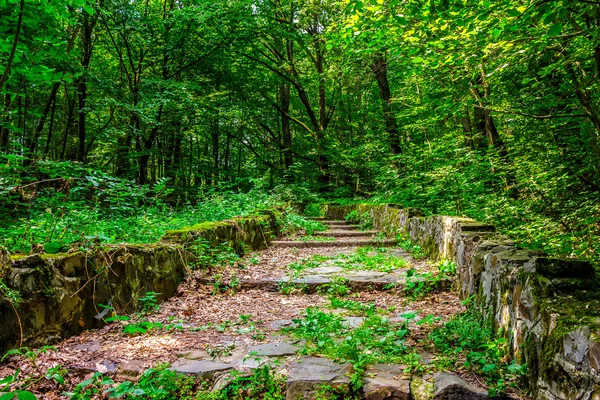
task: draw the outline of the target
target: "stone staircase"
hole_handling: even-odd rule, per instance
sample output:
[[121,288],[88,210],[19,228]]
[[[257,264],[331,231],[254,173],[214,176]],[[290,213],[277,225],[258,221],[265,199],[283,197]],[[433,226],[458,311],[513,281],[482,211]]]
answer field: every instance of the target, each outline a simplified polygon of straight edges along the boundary
[[[395,246],[395,240],[379,238],[376,230],[361,231],[358,226],[342,221],[320,220],[328,227],[327,231],[315,233],[316,240],[278,240],[270,248],[254,255],[256,263],[250,263],[243,269],[232,265],[216,271],[203,271],[180,288],[180,295],[166,303],[152,319],[166,325],[177,319],[181,330],[131,337],[110,331],[90,332],[83,345],[74,338],[60,346],[60,355],[83,364],[85,359],[90,360],[86,371],[95,371],[94,365],[112,365],[118,381],[134,379],[158,360],[170,362],[172,370],[202,379],[212,392],[228,387],[235,377],[251,375],[257,368],[268,366],[285,377],[286,400],[324,398],[320,392],[325,386],[334,392],[338,399],[364,399],[371,400],[453,398],[487,399],[486,392],[452,374],[440,373],[424,376],[409,372],[406,365],[373,364],[368,366],[363,378],[363,387],[357,391],[351,380],[353,366],[347,362],[336,362],[322,354],[302,355],[307,341],[293,338],[286,328],[293,328],[302,323],[298,319],[307,308],[316,306],[343,319],[342,333],[338,340],[365,326],[369,315],[359,310],[334,307],[327,311],[332,287],[343,284],[349,291],[341,297],[353,302],[370,303],[379,310],[384,310],[383,324],[392,324],[397,329],[404,326],[414,332],[420,330],[418,321],[429,313],[448,318],[448,303],[457,303],[455,295],[438,290],[451,288],[450,278],[436,281],[435,300],[422,299],[417,308],[428,302],[428,310],[415,309],[415,304],[405,301],[407,284],[420,281],[420,275],[432,271],[427,261],[413,259],[409,253]],[[413,351],[422,366],[431,365],[433,357],[428,348],[414,347]],[[228,324],[216,330],[215,314],[218,322],[226,318],[228,323],[238,318],[252,319],[252,328]],[[126,348],[133,349],[142,348],[143,352],[118,356],[114,353]],[[155,345],[160,341],[170,348],[169,356],[159,352]],[[255,337],[256,328],[263,332],[261,338]],[[389,269],[380,266],[389,262],[393,264]],[[226,291],[212,290],[223,287],[228,287]]]
[[272,246],[279,248],[287,248],[336,247],[368,246],[383,247],[391,247],[396,245],[395,239],[381,238],[377,237],[378,232],[373,230],[360,230],[359,226],[348,223],[342,220],[331,220],[315,219],[328,227],[326,231],[320,232],[316,232],[313,236],[316,240],[299,240],[295,239],[289,240],[278,240],[272,242]]

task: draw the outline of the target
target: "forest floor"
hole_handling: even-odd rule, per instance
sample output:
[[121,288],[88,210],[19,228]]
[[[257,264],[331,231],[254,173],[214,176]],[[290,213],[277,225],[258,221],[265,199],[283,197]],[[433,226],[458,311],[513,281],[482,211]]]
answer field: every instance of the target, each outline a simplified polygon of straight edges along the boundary
[[[0,377],[5,377],[20,369],[23,376],[58,372],[64,380],[41,379],[28,388],[42,399],[68,398],[63,392],[70,391],[84,393],[87,389],[75,386],[86,379],[108,376],[115,382],[136,381],[145,370],[167,362],[173,370],[201,377],[219,390],[227,386],[227,381],[267,366],[283,378],[283,393],[287,390],[287,398],[318,398],[318,391],[330,391],[340,398],[369,398],[369,391],[418,398],[416,391],[433,391],[433,374],[441,370],[450,369],[471,385],[473,390],[486,390],[483,379],[463,368],[453,367],[465,362],[440,353],[429,338],[431,332],[464,310],[449,280],[437,271],[432,263],[414,258],[407,252],[396,247],[381,247],[374,231],[331,239],[295,237],[261,252],[252,253],[234,264],[205,271],[198,271],[179,287],[178,295],[158,305],[150,298],[145,312],[62,341],[52,350],[40,353],[32,364],[32,357],[12,356],[9,363],[0,367]],[[100,389],[89,397],[69,396],[73,398],[99,398],[105,395]],[[361,390],[355,390],[357,377],[364,382]],[[339,222],[331,224],[331,232],[338,232]],[[344,226],[344,232],[359,230]]]

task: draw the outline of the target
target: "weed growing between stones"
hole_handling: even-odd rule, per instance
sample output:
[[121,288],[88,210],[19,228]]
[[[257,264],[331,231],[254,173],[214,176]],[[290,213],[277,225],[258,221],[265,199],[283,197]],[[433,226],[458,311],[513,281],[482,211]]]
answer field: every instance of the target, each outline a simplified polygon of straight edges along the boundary
[[317,291],[321,294],[333,296],[343,296],[347,295],[350,291],[350,287],[348,285],[349,282],[348,279],[338,276],[331,277],[331,282],[318,287]]
[[405,292],[410,298],[415,299],[422,297],[437,289],[446,282],[450,281],[456,275],[456,265],[453,261],[447,260],[443,260],[434,265],[436,266],[437,272],[430,271],[425,273],[418,273],[413,269],[407,271],[407,280],[404,288]]
[[430,339],[438,350],[447,358],[441,360],[445,367],[457,366],[458,359],[464,359],[463,366],[484,377],[489,385],[489,395],[494,396],[500,396],[510,387],[518,388],[519,380],[527,375],[527,366],[518,364],[514,360],[510,361],[507,341],[494,333],[491,320],[484,318],[479,311],[472,307],[468,310],[455,316],[441,327],[433,331],[430,335]]
[[303,259],[299,262],[290,263],[288,267],[294,276],[298,276],[303,271],[321,266],[323,262],[327,262],[329,266],[340,267],[347,270],[375,271],[388,273],[398,269],[408,268],[409,264],[405,259],[388,254],[388,248],[377,248],[369,246],[364,247],[358,247],[353,253],[347,254],[339,254],[335,256],[324,256],[317,253],[310,258]]
[[279,287],[279,292],[286,295],[290,295],[300,293],[304,293],[308,290],[308,285],[300,283],[288,282],[280,282],[278,283]]
[[251,375],[232,372],[223,378],[223,387],[219,390],[213,390],[204,382],[199,379],[172,371],[168,369],[168,364],[162,364],[155,368],[147,369],[136,383],[128,381],[116,385],[113,380],[99,373],[94,374],[90,379],[78,383],[72,391],[62,393],[71,400],[89,400],[100,395],[110,398],[128,398],[162,400],[180,399],[187,400],[239,400],[248,399],[281,400],[285,399],[285,378],[275,373],[267,366],[256,369]]
[[414,244],[406,234],[397,234],[396,239],[399,247],[410,253],[412,257],[418,260],[424,259],[428,256],[421,246]]
[[315,235],[314,236],[308,235],[303,235],[305,236],[301,236],[300,239],[302,241],[334,241],[336,240],[335,237],[331,237]]
[[347,299],[341,299],[337,297],[333,296],[329,298],[330,302],[330,308],[335,309],[344,309],[350,311],[357,312],[362,315],[373,315],[376,311],[376,307],[374,303],[366,304],[359,302]]
[[17,308],[22,299],[20,294],[19,291],[14,290],[8,287],[5,282],[1,279],[0,280],[0,296],[1,294],[0,300],[1,300],[3,296],[5,298],[9,301]]
[[[320,355],[341,362],[349,362],[355,367],[351,379],[353,387],[357,390],[361,387],[365,370],[368,365],[376,363],[383,363],[392,364],[403,363],[416,370],[414,359],[418,361],[418,355],[414,355],[405,344],[405,340],[410,333],[409,328],[411,321],[415,320],[417,313],[404,314],[397,322],[393,322],[378,313],[374,306],[369,306],[365,311],[366,316],[362,320],[360,326],[354,327],[341,315],[323,312],[317,307],[305,309],[301,319],[294,320],[295,326],[284,330],[297,339],[305,341],[304,347],[300,352],[307,355]],[[351,307],[363,308],[356,304],[341,300],[339,304]],[[420,324],[432,322],[429,318],[418,322]]]

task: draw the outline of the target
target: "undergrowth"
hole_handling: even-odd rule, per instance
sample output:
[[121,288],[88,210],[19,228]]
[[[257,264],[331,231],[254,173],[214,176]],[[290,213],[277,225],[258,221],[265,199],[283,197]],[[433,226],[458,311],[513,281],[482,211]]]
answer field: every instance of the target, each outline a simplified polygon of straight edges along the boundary
[[388,273],[398,269],[408,268],[409,264],[405,259],[389,254],[387,248],[378,248],[367,246],[357,248],[354,252],[347,254],[342,253],[334,256],[325,256],[316,254],[309,258],[303,259],[301,261],[290,263],[288,266],[295,276],[308,269],[316,268],[322,265],[323,262],[327,261],[327,266],[340,267],[348,271],[352,270],[375,271]]
[[[401,363],[415,357],[409,347],[405,345],[405,340],[410,334],[409,326],[416,317],[416,313],[403,314],[400,322],[391,323],[387,317],[377,313],[374,306],[363,306],[343,300],[331,300],[332,304],[337,304],[352,308],[360,308],[367,313],[359,327],[351,328],[340,314],[323,312],[317,307],[310,307],[303,312],[301,319],[294,320],[295,326],[291,328],[286,328],[285,331],[306,343],[300,353],[308,355],[317,355],[324,356],[340,362],[350,362],[353,366],[353,374],[350,379],[354,389],[359,389],[362,385],[365,370],[368,365],[376,363],[387,363],[392,364]],[[416,323],[422,324],[431,322],[431,318],[426,318]]]
[[461,365],[484,377],[489,387],[489,395],[494,396],[500,396],[510,387],[518,387],[518,383],[527,373],[527,366],[519,364],[509,358],[508,342],[499,334],[494,333],[491,318],[484,318],[479,311],[472,307],[467,311],[456,315],[442,326],[431,333],[430,338],[436,348],[446,357],[447,367],[454,367],[461,363],[457,360],[464,360]]
[[226,378],[228,381],[225,387],[219,390],[213,391],[198,379],[168,369],[168,365],[164,364],[144,372],[137,382],[126,381],[117,385],[109,378],[98,373],[94,374],[89,380],[78,383],[72,391],[63,393],[71,400],[89,400],[102,393],[109,398],[126,398],[162,400],[180,399],[189,400],[226,400],[230,399],[239,400],[248,399],[281,400],[285,399],[284,393],[285,381],[281,376],[275,373],[267,366],[256,369],[250,375],[233,372]]

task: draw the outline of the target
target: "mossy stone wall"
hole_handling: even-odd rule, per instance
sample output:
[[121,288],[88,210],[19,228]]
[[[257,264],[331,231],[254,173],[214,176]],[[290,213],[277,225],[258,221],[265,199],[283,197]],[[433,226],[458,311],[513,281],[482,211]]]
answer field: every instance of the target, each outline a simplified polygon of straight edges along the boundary
[[104,310],[98,304],[111,304],[118,313],[132,312],[137,306],[137,299],[150,291],[160,293],[160,298],[165,299],[174,295],[189,269],[189,262],[193,257],[189,250],[198,239],[202,239],[211,246],[218,246],[226,243],[240,253],[245,249],[256,250],[268,247],[271,238],[279,234],[276,211],[254,216],[235,218],[225,221],[205,223],[185,229],[168,232],[160,243],[148,245],[114,245],[104,246],[88,253],[75,252],[52,255],[11,256],[0,247],[0,279],[10,289],[19,293],[21,300],[15,309],[7,297],[0,293],[0,354],[10,348],[22,346],[37,346],[55,343],[63,338],[77,334],[84,330],[101,326],[103,321],[94,317]]
[[432,259],[449,259],[456,262],[458,284],[462,298],[474,297],[484,316],[492,319],[498,332],[508,340],[512,355],[518,362],[528,364],[528,383],[534,399],[600,400],[600,292],[596,272],[588,261],[553,258],[543,253],[521,249],[508,238],[496,233],[494,226],[461,217],[435,216],[424,217],[424,213],[417,209],[403,208],[397,205],[356,204],[343,206],[325,205],[325,216],[334,219],[344,219],[350,212],[367,213],[371,216],[375,228],[393,234],[408,235],[413,242],[421,246]]

